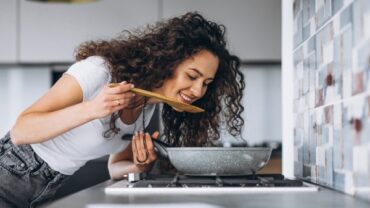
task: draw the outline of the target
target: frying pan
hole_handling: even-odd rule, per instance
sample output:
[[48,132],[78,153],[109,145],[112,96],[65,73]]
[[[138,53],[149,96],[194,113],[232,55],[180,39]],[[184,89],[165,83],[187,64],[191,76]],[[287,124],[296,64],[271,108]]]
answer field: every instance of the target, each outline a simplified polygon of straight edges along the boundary
[[238,147],[170,147],[165,143],[157,139],[152,140],[156,150],[160,157],[167,158],[177,170],[187,175],[197,175],[201,176],[203,175],[208,176],[210,175],[225,176],[246,175],[253,174],[265,166],[269,160],[272,149],[270,148],[260,148]]

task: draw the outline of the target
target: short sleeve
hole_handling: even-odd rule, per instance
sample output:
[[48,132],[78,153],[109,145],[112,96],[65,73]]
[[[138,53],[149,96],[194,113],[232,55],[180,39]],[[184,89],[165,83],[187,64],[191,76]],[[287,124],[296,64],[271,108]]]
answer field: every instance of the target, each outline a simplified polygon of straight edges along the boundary
[[83,100],[90,100],[97,95],[97,94],[104,86],[110,82],[111,78],[108,67],[105,61],[102,57],[98,56],[92,56],[85,59],[77,62],[70,67],[65,73],[70,75],[74,77],[78,82],[83,92]]

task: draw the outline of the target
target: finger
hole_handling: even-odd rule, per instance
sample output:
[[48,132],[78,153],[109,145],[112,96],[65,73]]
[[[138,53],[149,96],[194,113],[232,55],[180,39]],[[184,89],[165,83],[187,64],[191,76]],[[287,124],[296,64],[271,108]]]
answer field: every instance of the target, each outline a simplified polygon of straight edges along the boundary
[[136,141],[135,141],[137,149],[138,157],[137,159],[141,161],[142,163],[145,159],[146,161],[146,151],[143,145],[142,139],[143,141],[143,136],[141,132],[140,132],[137,137]]
[[110,83],[106,86],[112,88],[113,88],[119,85],[120,84],[124,84],[128,82],[125,81],[120,82],[122,83]]
[[123,100],[118,97],[110,95],[105,95],[105,97],[103,99],[103,104],[107,107],[112,107],[117,106],[123,103]]
[[145,135],[141,130],[140,137],[140,144],[142,148],[141,149],[143,155],[144,155],[146,161],[147,157],[147,151],[148,153],[147,148],[145,137]]
[[107,84],[107,87],[112,88],[118,87],[120,85],[127,84],[127,81],[123,81],[119,83],[111,83]]
[[113,101],[106,107],[110,107],[110,110],[112,113],[122,109],[127,106],[125,103],[121,103],[121,101],[120,101],[116,100],[118,101]]
[[159,133],[160,132],[156,131],[152,134],[152,138],[155,139],[157,139],[159,137]]
[[132,100],[130,99],[121,99],[119,100],[115,100],[110,102],[108,106],[111,107],[112,107],[112,112],[115,112],[124,108],[130,105]]
[[124,101],[119,99],[115,100],[112,100],[111,103],[112,106],[119,106],[124,104]]
[[133,160],[136,164],[138,162],[137,159],[138,154],[137,153],[137,149],[136,142],[137,138],[134,134],[132,141],[132,148],[133,156]]
[[145,136],[145,143],[148,151],[149,150],[153,150],[154,147],[153,146],[152,138],[150,137],[149,133],[146,133]]
[[144,138],[143,133],[141,132],[139,132],[138,137],[137,144],[136,144],[139,150],[141,150],[145,149],[143,140]]
[[124,93],[124,94],[112,96],[110,96],[110,100],[108,105],[111,106],[115,106],[124,105],[125,107],[131,104],[135,99],[134,100],[135,94],[133,93]]
[[146,155],[144,155],[141,153],[139,152],[141,151],[137,151],[136,156],[135,154],[134,162],[137,164],[141,164],[146,161]]
[[109,87],[109,84],[106,88],[106,93],[111,94],[119,94],[130,91],[130,90],[135,87],[134,86],[133,84],[128,83],[124,82],[126,83],[120,83],[120,84],[113,87]]
[[145,135],[145,139],[148,155],[148,164],[156,160],[157,159],[157,155],[154,149],[154,145],[153,144],[152,139],[149,134],[150,133],[146,133]]
[[119,94],[109,95],[111,100],[122,100],[133,99],[131,98],[135,97],[135,93],[131,92],[126,92]]
[[137,132],[136,132],[134,137],[135,137],[133,141],[134,146],[132,147],[135,148],[135,151],[133,151],[134,155],[134,162],[137,164],[142,164],[145,159],[146,161],[146,157],[147,157],[140,148],[138,144],[140,143],[140,134]]
[[123,99],[119,99],[112,101],[113,103],[113,105],[117,106],[124,105],[125,105],[125,106],[129,104],[129,100]]
[[119,99],[120,102],[125,105],[129,105],[133,103],[135,103],[135,101],[134,97],[129,97],[127,96],[121,99]]

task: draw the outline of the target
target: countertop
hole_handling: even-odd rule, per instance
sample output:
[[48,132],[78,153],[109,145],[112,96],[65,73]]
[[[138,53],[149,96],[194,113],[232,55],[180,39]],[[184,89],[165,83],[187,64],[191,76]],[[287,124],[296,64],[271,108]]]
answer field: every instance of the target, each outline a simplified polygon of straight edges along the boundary
[[90,204],[121,204],[142,205],[155,204],[163,206],[163,204],[171,204],[172,208],[174,204],[178,204],[178,207],[185,203],[204,203],[217,206],[218,207],[230,207],[234,208],[243,207],[267,207],[272,208],[277,207],[308,208],[317,207],[354,208],[352,207],[361,208],[363,207],[370,208],[370,203],[332,190],[321,187],[318,192],[284,193],[269,193],[237,194],[197,195],[163,195],[159,194],[151,195],[108,195],[104,193],[104,188],[117,181],[109,180],[53,202],[45,204],[40,207],[55,208],[77,208],[85,207]]

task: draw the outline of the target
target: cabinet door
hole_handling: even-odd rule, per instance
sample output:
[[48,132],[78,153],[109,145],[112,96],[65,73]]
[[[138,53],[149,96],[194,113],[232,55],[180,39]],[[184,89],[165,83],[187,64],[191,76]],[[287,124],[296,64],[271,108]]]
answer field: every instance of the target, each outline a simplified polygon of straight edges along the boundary
[[31,1],[21,0],[20,9],[20,62],[70,62],[74,60],[73,55],[74,51],[78,45],[84,41],[116,37],[119,33],[125,29],[132,29],[137,27],[144,26],[148,23],[152,23],[158,20],[158,0],[102,0],[89,3],[68,4],[58,3],[40,3]]
[[0,3],[0,40],[0,63],[15,63],[17,59],[17,52],[16,54],[17,46],[17,6],[18,0],[1,0]]
[[281,0],[193,0],[163,0],[163,16],[166,18],[181,14],[190,11],[198,11],[209,19],[219,22],[225,25],[227,29],[227,33],[231,51],[240,57],[243,61],[280,61],[281,35]]

